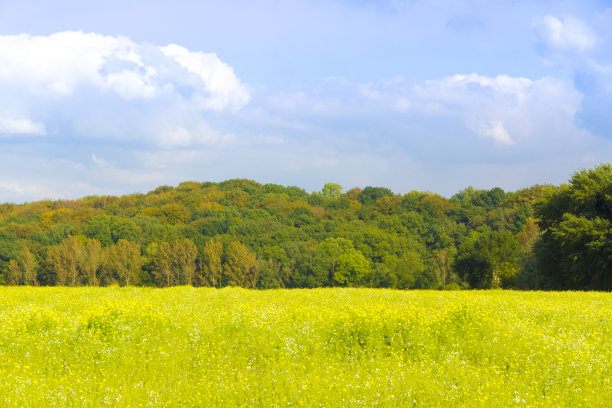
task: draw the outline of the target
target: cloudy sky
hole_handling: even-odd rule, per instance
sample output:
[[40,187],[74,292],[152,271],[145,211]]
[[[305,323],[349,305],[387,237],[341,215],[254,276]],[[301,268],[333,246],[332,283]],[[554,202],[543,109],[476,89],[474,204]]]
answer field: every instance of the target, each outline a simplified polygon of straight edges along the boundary
[[0,202],[14,202],[148,191],[160,185],[175,185],[185,180],[214,181],[236,178],[298,186],[314,192],[331,180],[345,187],[386,186],[398,193],[426,189],[449,197],[469,185],[479,188],[501,187],[511,191],[535,184],[565,182],[574,171],[612,160],[612,8],[610,1],[436,0],[388,0],[136,1],[0,0]]

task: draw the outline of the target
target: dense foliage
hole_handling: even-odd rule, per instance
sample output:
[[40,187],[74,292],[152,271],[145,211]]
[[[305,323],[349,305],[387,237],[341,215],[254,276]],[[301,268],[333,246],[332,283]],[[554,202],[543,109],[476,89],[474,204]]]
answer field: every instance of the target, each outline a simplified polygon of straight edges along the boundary
[[568,186],[535,186],[511,193],[498,188],[487,190],[465,189],[449,199],[432,193],[412,191],[402,196],[382,187],[353,188],[345,192],[341,186],[330,182],[319,192],[309,193],[299,188],[234,179],[219,183],[184,182],[176,187],[162,186],[146,194],[120,196],[94,196],[72,201],[47,201],[0,205],[0,282],[16,285],[134,285],[157,286],[189,285],[222,287],[227,285],[254,288],[351,286],[398,288],[610,288],[612,198],[612,171],[609,164],[575,174]]
[[612,396],[610,384],[612,296],[607,293],[484,291],[406,291],[334,288],[330,289],[256,291],[183,287],[158,290],[114,287],[106,288],[43,288],[21,287],[0,288],[0,407],[276,407],[280,406],[333,407],[373,406],[390,407],[609,407]]
[[545,199],[538,203],[537,210],[540,225],[545,231],[535,248],[544,285],[554,288],[601,289],[612,290],[612,165],[606,164],[591,170],[585,170],[574,174],[569,183],[549,192]]

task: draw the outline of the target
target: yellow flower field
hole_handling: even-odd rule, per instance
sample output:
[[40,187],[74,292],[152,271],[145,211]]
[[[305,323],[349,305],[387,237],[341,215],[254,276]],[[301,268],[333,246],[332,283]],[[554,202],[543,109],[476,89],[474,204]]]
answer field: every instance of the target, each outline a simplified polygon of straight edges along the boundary
[[0,288],[0,407],[170,407],[299,406],[312,407],[379,406],[383,407],[490,406],[605,407],[612,401],[611,367],[612,355],[612,295],[608,293],[482,291],[462,292],[398,291],[374,289],[329,289],[252,291],[230,288],[220,290],[185,287],[165,289],[131,288],[51,288],[7,287]]

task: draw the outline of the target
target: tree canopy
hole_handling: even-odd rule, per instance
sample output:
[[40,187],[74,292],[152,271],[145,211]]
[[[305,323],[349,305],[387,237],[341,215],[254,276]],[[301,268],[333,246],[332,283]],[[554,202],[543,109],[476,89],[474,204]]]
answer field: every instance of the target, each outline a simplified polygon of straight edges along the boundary
[[496,187],[486,191],[469,187],[448,198],[433,193],[413,191],[400,195],[383,186],[345,189],[337,183],[326,183],[319,192],[309,193],[299,187],[260,183],[240,178],[219,183],[187,181],[176,186],[161,186],[148,193],[122,196],[91,196],[76,200],[46,200],[18,205],[8,203],[0,205],[0,283],[18,285],[136,285],[159,286],[185,285],[222,287],[232,285],[252,288],[350,286],[451,289],[466,288],[612,289],[612,167],[607,164],[575,173],[567,184],[559,186],[534,186],[510,193]]
[[572,176],[569,183],[548,192],[536,205],[536,215],[539,219],[539,226],[545,231],[536,245],[538,266],[544,280],[543,284],[548,287],[566,289],[612,289],[612,165],[604,164],[592,169],[579,171]]

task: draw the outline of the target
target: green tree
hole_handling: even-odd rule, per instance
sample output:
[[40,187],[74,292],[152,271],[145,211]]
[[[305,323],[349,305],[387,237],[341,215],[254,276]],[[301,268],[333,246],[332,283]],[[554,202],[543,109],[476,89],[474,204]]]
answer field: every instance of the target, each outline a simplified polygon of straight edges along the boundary
[[341,185],[334,183],[326,183],[323,188],[322,191],[323,196],[324,196],[331,199],[336,199],[340,197],[341,196],[343,192],[343,188]]
[[369,271],[370,266],[368,261],[360,251],[356,250],[350,240],[343,238],[328,238],[319,245],[327,257],[329,264],[329,269],[331,280],[335,284],[343,286],[355,286],[360,284],[363,278]]
[[36,271],[37,265],[36,259],[27,246],[22,245],[20,249],[17,252],[17,259],[11,259],[8,265],[8,274],[7,279],[9,284],[16,285],[38,285],[37,275]]
[[221,241],[217,239],[211,239],[206,244],[204,248],[204,261],[203,274],[210,285],[214,287],[220,287],[223,270],[222,263],[223,249],[223,245]]
[[224,265],[224,270],[229,286],[240,286],[248,288],[255,288],[258,280],[258,274],[256,258],[245,245],[237,241],[233,241],[228,247],[227,252],[227,259]]
[[589,170],[584,170],[574,173],[569,183],[549,192],[537,203],[535,211],[543,233],[534,248],[537,264],[537,268],[545,286],[563,289],[597,289],[612,290],[612,164],[603,164]]
[[109,247],[106,261],[108,269],[111,275],[117,279],[120,285],[125,286],[138,284],[140,280],[140,274],[142,263],[140,249],[139,245],[123,239],[120,239],[116,245]]
[[155,252],[153,254],[153,273],[156,279],[158,286],[164,286],[168,287],[174,284],[173,263],[173,256],[171,244],[167,241],[163,241],[155,248]]
[[104,254],[100,242],[95,239],[87,239],[83,249],[83,260],[82,269],[87,278],[88,285],[93,286],[98,286],[100,283],[98,273],[104,259]]
[[444,288],[452,282],[453,275],[453,271],[452,267],[456,251],[454,247],[444,248],[432,251],[432,258],[433,270],[436,281],[439,288]]
[[56,277],[55,284],[60,285],[80,286],[82,278],[80,273],[81,269],[83,253],[83,247],[77,236],[70,236],[58,246],[50,247],[47,252],[47,263],[49,268],[55,273]]
[[516,285],[516,280],[519,269],[521,250],[520,246],[512,234],[508,232],[486,230],[482,232],[472,232],[459,248],[455,264],[455,269],[464,280],[468,282],[471,287],[484,289],[488,288],[509,287]]
[[101,214],[92,218],[88,223],[83,232],[85,236],[89,238],[98,240],[104,248],[105,247],[111,245],[113,241],[111,234],[111,224],[112,222],[111,217],[105,214]]
[[7,276],[6,280],[9,285],[22,285],[22,277],[23,273],[16,259],[11,259],[7,266]]
[[365,188],[359,194],[358,198],[360,202],[364,205],[370,205],[376,202],[380,198],[386,196],[394,196],[391,190],[387,188],[381,187],[375,187],[369,186]]
[[263,255],[263,259],[260,260],[258,268],[260,272],[259,287],[265,289],[286,287],[290,274],[289,259],[285,250],[277,245],[266,246],[262,249]]
[[415,287],[417,280],[423,274],[425,267],[421,256],[417,251],[407,250],[398,260],[393,269],[393,273],[396,277],[395,282],[395,287],[398,289],[409,289]]
[[178,274],[177,280],[179,285],[193,285],[196,269],[196,265],[195,261],[198,253],[197,248],[192,241],[188,239],[184,239],[175,243],[173,248],[175,269]]

